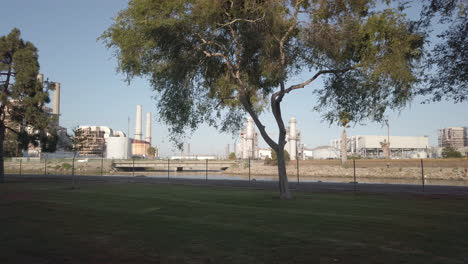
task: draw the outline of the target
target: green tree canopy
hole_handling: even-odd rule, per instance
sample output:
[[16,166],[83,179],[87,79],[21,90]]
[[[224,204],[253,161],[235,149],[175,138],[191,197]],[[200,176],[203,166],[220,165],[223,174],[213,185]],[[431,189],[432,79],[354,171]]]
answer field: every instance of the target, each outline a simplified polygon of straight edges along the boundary
[[427,57],[427,76],[426,81],[422,87],[418,92],[424,95],[429,95],[433,101],[439,101],[443,99],[447,99],[457,103],[468,100],[468,41],[467,37],[468,27],[468,3],[464,0],[426,0],[424,4],[419,25],[429,31],[433,30],[433,24],[441,24],[447,27],[442,33],[438,34],[433,46]]
[[[170,126],[172,139],[180,144],[183,133],[205,122],[224,131],[237,131],[246,112],[252,117],[264,140],[278,155],[278,169],[280,177],[280,192],[282,199],[291,197],[288,186],[284,158],[284,150],[286,130],[281,111],[281,102],[288,93],[310,86],[322,77],[326,79],[323,88],[314,86],[315,90],[320,96],[320,109],[326,112],[326,119],[337,121],[339,112],[348,112],[356,122],[366,118],[381,119],[386,108],[397,108],[403,106],[410,96],[413,83],[417,80],[413,72],[414,65],[421,55],[422,36],[414,32],[403,13],[399,9],[385,8],[376,9],[376,1],[333,0],[327,1],[305,0],[282,0],[260,1],[236,0],[131,0],[126,9],[121,11],[113,24],[102,36],[108,47],[114,49],[119,65],[118,69],[126,75],[128,81],[137,76],[148,78],[156,94],[160,118]],[[269,136],[259,116],[266,109],[270,109],[278,125],[279,134],[277,142]],[[309,69],[310,75],[303,81],[292,83],[293,77]]]
[[236,154],[233,152],[232,151],[229,155],[228,159],[231,160],[235,160],[236,158]]
[[458,158],[462,157],[462,156],[461,152],[457,151],[455,148],[448,146],[449,147],[444,147],[442,151],[442,156],[445,158]]
[[27,142],[23,142],[25,139],[25,135],[37,138],[39,132],[46,130],[49,124],[51,117],[44,112],[44,105],[49,102],[49,96],[47,87],[44,88],[42,83],[37,80],[37,76],[39,72],[38,52],[35,46],[30,42],[22,40],[18,29],[13,29],[8,35],[0,37],[0,145],[2,149],[0,149],[0,182],[2,182],[4,175],[3,152],[3,145],[6,130],[17,135],[21,139],[22,145],[27,147]]
[[151,146],[149,148],[148,146],[147,152],[150,157],[155,157],[156,153],[156,148]]

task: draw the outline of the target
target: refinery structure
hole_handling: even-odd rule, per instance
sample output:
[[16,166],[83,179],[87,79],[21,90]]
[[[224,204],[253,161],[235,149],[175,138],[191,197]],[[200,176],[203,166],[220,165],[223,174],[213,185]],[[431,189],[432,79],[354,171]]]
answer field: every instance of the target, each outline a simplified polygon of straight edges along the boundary
[[157,156],[157,148],[154,156],[148,154],[148,150],[151,146],[151,142],[152,138],[151,133],[151,114],[149,111],[146,115],[146,136],[143,140],[142,125],[142,106],[137,104],[136,116],[135,139],[130,139],[123,131],[116,131],[106,126],[80,126],[77,131],[76,140],[80,144],[79,149],[80,156],[93,157],[104,157],[108,159],[128,159],[132,157],[152,158]]
[[[245,127],[241,131],[239,137],[239,141],[236,146],[235,153],[237,158],[248,159],[262,159],[271,158],[271,149],[258,148],[258,134],[256,131],[253,119],[251,118],[247,118]],[[301,144],[301,134],[297,127],[297,123],[296,118],[292,117],[289,122],[289,127],[285,130],[287,130],[286,137],[286,144],[284,149],[289,153],[291,160],[301,159],[304,154],[300,151],[304,148]]]

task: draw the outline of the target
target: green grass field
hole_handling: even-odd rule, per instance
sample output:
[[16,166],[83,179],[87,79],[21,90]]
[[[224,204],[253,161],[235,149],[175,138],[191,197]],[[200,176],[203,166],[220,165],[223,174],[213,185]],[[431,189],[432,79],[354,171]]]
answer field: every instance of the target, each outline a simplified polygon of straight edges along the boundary
[[351,194],[343,193],[295,193],[295,200],[283,201],[277,199],[277,193],[271,191],[220,187],[149,184],[102,183],[85,183],[75,190],[70,189],[68,183],[41,182],[13,182],[0,185],[0,263],[245,263],[468,263],[468,199],[424,196]]

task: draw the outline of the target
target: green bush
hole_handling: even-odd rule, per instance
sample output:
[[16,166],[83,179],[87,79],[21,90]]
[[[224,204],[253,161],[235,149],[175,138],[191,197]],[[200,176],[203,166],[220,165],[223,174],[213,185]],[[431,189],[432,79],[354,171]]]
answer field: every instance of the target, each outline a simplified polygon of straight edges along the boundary
[[442,156],[445,158],[461,158],[462,156],[462,154],[454,148],[452,147],[444,147],[444,149],[442,151]]
[[[271,150],[271,159],[265,160],[265,164],[268,165],[277,165],[277,155],[275,151],[273,150]],[[290,157],[289,153],[285,150],[284,152],[285,160],[286,163],[290,161]]]
[[72,165],[68,163],[64,163],[62,164],[62,168],[64,168],[66,170],[68,170],[72,168]]

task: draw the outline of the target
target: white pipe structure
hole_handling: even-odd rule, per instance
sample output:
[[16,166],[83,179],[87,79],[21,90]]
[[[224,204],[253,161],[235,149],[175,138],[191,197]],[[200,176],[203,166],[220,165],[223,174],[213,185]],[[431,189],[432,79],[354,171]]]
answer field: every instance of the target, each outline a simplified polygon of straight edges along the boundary
[[142,140],[142,107],[141,105],[137,105],[136,118],[136,122],[135,139],[138,140]]
[[247,158],[255,158],[254,155],[254,126],[253,119],[249,117],[247,120],[246,139],[246,145],[247,145],[245,149],[246,152]]
[[53,114],[57,115],[57,119],[59,117],[60,113],[60,98],[61,84],[59,83],[55,83],[54,93],[53,106]]
[[146,141],[151,145],[152,136],[151,135],[151,130],[152,132],[151,125],[151,114],[152,113],[148,112],[146,114]]
[[37,76],[37,80],[42,84],[44,80],[44,74],[38,74]]
[[297,142],[298,136],[297,138],[296,123],[296,118],[292,117],[289,122],[289,142],[290,152],[289,152],[291,161],[292,160],[296,160],[297,152]]

